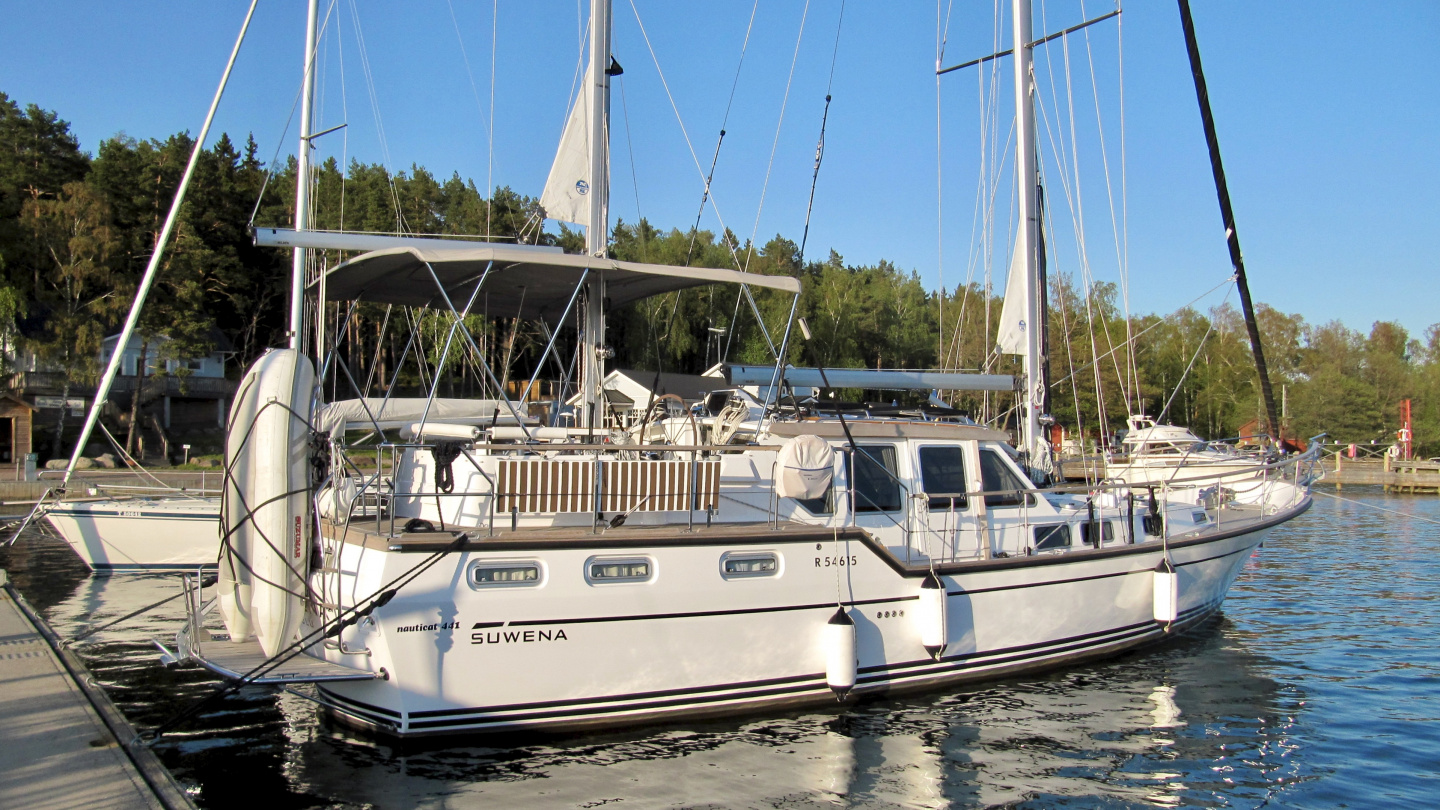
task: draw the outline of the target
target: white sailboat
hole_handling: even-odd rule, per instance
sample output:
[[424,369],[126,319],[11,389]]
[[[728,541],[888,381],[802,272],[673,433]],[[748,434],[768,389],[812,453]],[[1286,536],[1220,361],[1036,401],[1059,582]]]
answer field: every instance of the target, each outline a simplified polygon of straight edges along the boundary
[[[1002,432],[956,421],[783,414],[771,407],[752,430],[736,433],[720,407],[665,419],[675,428],[616,437],[601,429],[599,388],[604,354],[604,307],[704,284],[745,284],[800,298],[798,280],[732,271],[621,262],[606,257],[610,9],[605,0],[593,0],[588,81],[571,121],[587,123],[585,175],[566,177],[563,149],[550,180],[586,196],[587,254],[569,255],[502,245],[399,246],[363,254],[325,273],[326,298],[432,308],[460,316],[482,291],[493,307],[557,325],[580,318],[581,405],[575,430],[541,425],[508,399],[498,402],[511,424],[437,417],[430,409],[376,446],[388,471],[317,516],[310,493],[333,491],[336,463],[355,450],[302,406],[313,366],[296,348],[280,350],[250,370],[257,383],[238,402],[229,447],[239,473],[227,482],[226,543],[218,601],[190,600],[193,615],[177,637],[181,653],[222,674],[255,683],[317,682],[322,705],[341,722],[398,736],[545,728],[568,729],[784,709],[1013,675],[1111,655],[1166,638],[1215,614],[1242,566],[1270,530],[1309,508],[1312,454],[1269,465],[1259,487],[1214,499],[1197,480],[1140,488],[1118,483],[1075,491],[1036,489]],[[1040,323],[1032,133],[1030,3],[1014,0],[1021,242],[1031,324]],[[1043,456],[1038,330],[1026,335],[1022,459]],[[787,325],[768,391],[789,374],[780,360],[791,335]],[[474,341],[457,316],[452,337]],[[214,628],[209,612],[218,604],[226,628]],[[368,494],[375,508],[349,511]]]

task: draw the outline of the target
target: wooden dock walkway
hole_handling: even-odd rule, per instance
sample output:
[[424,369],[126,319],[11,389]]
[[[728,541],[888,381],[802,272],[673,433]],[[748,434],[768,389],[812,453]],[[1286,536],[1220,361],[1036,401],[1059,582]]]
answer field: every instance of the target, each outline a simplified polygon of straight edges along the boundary
[[79,658],[61,645],[56,635],[6,580],[0,569],[0,809],[57,810],[72,808],[103,808],[157,810],[193,810],[194,805],[148,747],[124,745],[135,738],[135,731],[95,683]]
[[1423,461],[1403,461],[1386,457],[1358,459],[1329,456],[1325,458],[1326,475],[1321,483],[1341,489],[1350,485],[1381,485],[1386,492],[1413,494],[1440,494],[1440,464]]

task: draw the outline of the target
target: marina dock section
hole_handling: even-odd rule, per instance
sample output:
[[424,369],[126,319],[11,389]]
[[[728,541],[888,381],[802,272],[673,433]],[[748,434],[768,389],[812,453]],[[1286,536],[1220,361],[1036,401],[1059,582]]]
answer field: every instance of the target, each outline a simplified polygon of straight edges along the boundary
[[45,810],[68,808],[103,808],[157,810],[193,810],[194,804],[148,747],[132,743],[137,733],[97,685],[79,657],[61,645],[58,637],[6,579],[4,570],[0,570],[0,807]]

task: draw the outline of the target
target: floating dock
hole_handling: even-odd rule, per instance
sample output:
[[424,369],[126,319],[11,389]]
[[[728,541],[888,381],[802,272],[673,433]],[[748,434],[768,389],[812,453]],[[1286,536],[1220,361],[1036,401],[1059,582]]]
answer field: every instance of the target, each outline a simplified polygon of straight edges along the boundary
[[33,810],[59,810],[63,808],[101,808],[157,810],[194,810],[194,804],[148,747],[133,743],[137,733],[96,684],[80,658],[60,644],[60,639],[7,581],[0,569],[0,807]]

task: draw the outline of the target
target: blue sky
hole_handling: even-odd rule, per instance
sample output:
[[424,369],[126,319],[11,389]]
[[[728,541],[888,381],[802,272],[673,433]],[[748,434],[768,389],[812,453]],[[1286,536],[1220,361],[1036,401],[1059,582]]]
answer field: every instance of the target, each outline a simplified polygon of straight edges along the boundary
[[[1398,320],[1417,337],[1440,316],[1432,289],[1440,263],[1433,239],[1440,216],[1440,4],[1194,1],[1194,12],[1252,289],[1257,299],[1319,323],[1337,318],[1365,332],[1375,320]],[[840,5],[830,0],[760,2],[736,89],[714,187],[719,217],[742,238],[801,237],[826,86],[834,97],[807,251],[815,259],[833,247],[852,265],[888,259],[933,285],[983,278],[984,265],[971,261],[980,159],[979,79],[973,69],[940,80],[937,160],[936,6],[848,1],[835,52]],[[554,152],[574,79],[582,11],[575,2],[519,2],[475,3],[464,0],[338,0],[326,34],[318,129],[346,122],[347,130],[321,139],[322,153],[460,175],[538,196]],[[1076,273],[1080,265],[1074,223],[1082,220],[1090,272],[1097,280],[1119,280],[1116,244],[1127,245],[1132,312],[1168,312],[1224,281],[1229,265],[1174,2],[1135,0],[1120,19],[1089,28],[1095,83],[1083,36],[1070,37],[1068,95],[1064,54],[1057,41],[1036,61],[1042,102],[1041,138],[1059,269]],[[143,139],[198,129],[245,9],[240,0],[109,3],[0,0],[8,36],[0,55],[0,91],[61,113],[89,151],[118,131]],[[613,217],[685,228],[693,222],[703,186],[696,160],[709,168],[754,2],[682,3],[634,0],[655,55],[653,60],[629,0],[615,9],[615,52],[626,71],[613,103]],[[239,138],[253,132],[264,156],[293,151],[294,129],[280,141],[298,87],[303,45],[303,2],[262,2],[215,127]],[[946,65],[989,53],[995,36],[990,3],[955,3],[948,12]],[[1114,8],[1096,0],[1037,0],[1035,32],[1054,31]],[[997,175],[994,274],[1003,289],[1011,179]],[[1122,210],[1118,59],[1124,35],[1124,212],[1112,225],[1109,209]],[[1007,62],[992,125],[1008,130],[1011,107]],[[656,69],[657,59],[693,146],[686,141]],[[1065,200],[1078,172],[1083,221]],[[487,138],[494,36],[494,145]],[[1060,144],[1068,154],[1072,108],[1078,159],[1057,160]],[[717,212],[707,208],[701,227],[718,228]]]

